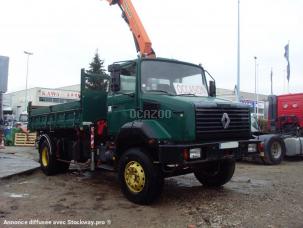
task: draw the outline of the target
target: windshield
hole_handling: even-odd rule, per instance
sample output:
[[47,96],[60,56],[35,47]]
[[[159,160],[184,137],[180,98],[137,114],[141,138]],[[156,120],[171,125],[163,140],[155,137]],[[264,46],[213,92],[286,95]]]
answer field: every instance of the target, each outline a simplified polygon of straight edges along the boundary
[[172,95],[187,95],[204,96],[208,96],[206,84],[204,78],[204,73],[201,67],[194,66],[175,62],[148,60],[142,61],[141,70],[141,88],[143,92],[159,92],[166,93]]

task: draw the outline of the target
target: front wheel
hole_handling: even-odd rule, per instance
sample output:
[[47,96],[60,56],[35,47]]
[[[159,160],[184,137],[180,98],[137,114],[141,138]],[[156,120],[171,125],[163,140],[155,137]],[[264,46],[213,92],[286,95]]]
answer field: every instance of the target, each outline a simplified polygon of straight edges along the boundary
[[121,189],[126,198],[131,201],[138,204],[149,204],[156,200],[162,192],[164,180],[162,173],[160,169],[157,165],[153,164],[152,160],[142,149],[138,148],[133,148],[126,151],[124,155],[120,158],[118,170],[118,173]]
[[210,162],[209,162],[202,167],[198,169],[194,170],[194,174],[197,179],[201,183],[205,186],[210,187],[218,187],[223,185],[227,183],[232,177],[234,173],[235,169],[235,160],[231,159],[227,159],[225,160]]

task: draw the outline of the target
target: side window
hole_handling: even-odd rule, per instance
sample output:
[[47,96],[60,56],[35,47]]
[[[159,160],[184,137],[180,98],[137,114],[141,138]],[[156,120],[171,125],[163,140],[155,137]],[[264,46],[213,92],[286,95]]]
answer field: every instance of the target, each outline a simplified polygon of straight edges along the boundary
[[121,70],[120,79],[120,91],[135,91],[136,79],[136,65],[133,65],[129,67]]
[[120,90],[123,91],[135,91],[135,84],[136,80],[135,82],[136,77],[135,76],[127,75],[120,75],[121,85]]

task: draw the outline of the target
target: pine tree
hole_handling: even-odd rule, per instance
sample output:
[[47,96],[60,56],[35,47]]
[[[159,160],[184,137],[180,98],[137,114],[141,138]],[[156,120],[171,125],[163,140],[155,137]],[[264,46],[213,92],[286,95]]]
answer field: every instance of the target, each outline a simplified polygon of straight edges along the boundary
[[[104,68],[104,61],[100,59],[98,51],[98,48],[92,61],[89,65],[89,69],[88,72],[90,73],[97,74],[101,76],[108,76]],[[88,84],[92,90],[93,89],[104,90],[108,92],[109,87],[109,83],[108,79],[104,79],[104,77],[92,77],[87,80],[89,80],[89,84]]]
[[89,68],[88,72],[96,74],[107,75],[107,74],[104,68],[104,60],[101,60],[98,52],[98,49],[97,49],[94,57],[93,58],[92,62],[89,64]]

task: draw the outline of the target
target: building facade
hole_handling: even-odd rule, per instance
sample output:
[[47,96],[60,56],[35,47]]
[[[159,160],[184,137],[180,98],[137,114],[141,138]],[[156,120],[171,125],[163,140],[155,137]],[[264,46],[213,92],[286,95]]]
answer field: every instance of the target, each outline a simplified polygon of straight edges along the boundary
[[[32,102],[32,106],[34,107],[48,106],[63,103],[79,100],[80,98],[80,94],[79,90],[54,89],[36,87],[27,90],[23,90],[9,93],[5,94],[4,103],[4,108],[11,108],[14,114],[17,118],[23,112],[27,112],[27,107],[26,100]],[[27,93],[27,99],[25,98]]]
[[[251,93],[245,92],[240,91],[240,102],[249,105],[251,109],[251,113],[255,113],[259,118],[263,118],[266,117],[267,109],[267,105],[268,95]],[[228,100],[235,101],[237,100],[237,97],[235,91],[226,89],[217,88],[217,97]]]

